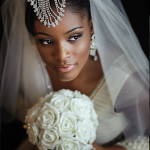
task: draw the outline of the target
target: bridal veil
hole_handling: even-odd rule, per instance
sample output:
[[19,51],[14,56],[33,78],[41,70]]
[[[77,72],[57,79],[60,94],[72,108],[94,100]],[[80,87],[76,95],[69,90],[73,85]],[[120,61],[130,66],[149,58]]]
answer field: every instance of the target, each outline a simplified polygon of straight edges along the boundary
[[[100,58],[105,78],[111,98],[112,98],[114,107],[117,112],[126,112],[126,116],[130,121],[129,128],[123,133],[126,137],[131,136],[128,134],[137,134],[143,136],[145,133],[149,125],[149,114],[148,110],[149,98],[149,63],[143,52],[135,34],[134,33],[123,8],[119,0],[117,1],[113,0],[116,4],[109,0],[90,0],[92,18],[93,22],[97,48]],[[23,98],[26,105],[26,110],[38,101],[36,100],[53,90],[49,77],[36,48],[34,41],[27,31],[25,24],[25,16],[26,0],[5,0],[2,7],[2,15],[4,31],[1,47],[1,76],[2,80],[1,87],[1,103],[2,121],[10,121],[16,116],[16,110],[19,98]],[[114,67],[114,63],[118,65],[118,70],[117,67],[113,75],[117,77],[122,75],[121,69],[124,68],[127,72],[125,81],[117,79],[113,81],[106,77]],[[113,90],[113,86],[117,86],[117,82],[123,82],[124,86],[120,87],[120,92],[118,96],[114,96]],[[134,73],[130,74],[130,69],[134,70]]]

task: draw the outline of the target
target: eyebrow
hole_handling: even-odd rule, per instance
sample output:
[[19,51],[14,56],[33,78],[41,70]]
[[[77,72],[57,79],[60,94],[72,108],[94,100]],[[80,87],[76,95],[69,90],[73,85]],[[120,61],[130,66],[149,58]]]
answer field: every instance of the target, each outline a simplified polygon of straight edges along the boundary
[[[77,29],[84,28],[82,27],[76,27],[70,30],[63,34],[65,35]],[[41,32],[37,32],[39,33],[35,33],[35,35],[42,34],[43,35],[52,37],[52,35]]]
[[39,33],[35,33],[35,35],[42,34],[43,35],[52,37],[52,35],[41,32],[37,32]]
[[70,30],[63,34],[65,35],[77,29],[84,28],[82,27],[76,27]]

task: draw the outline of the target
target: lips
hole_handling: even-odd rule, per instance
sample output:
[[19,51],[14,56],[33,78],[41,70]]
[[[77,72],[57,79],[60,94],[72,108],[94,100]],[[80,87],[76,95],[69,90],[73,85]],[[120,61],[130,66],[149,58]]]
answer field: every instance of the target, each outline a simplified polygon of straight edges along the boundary
[[71,65],[57,66],[55,66],[56,70],[58,70],[60,72],[68,72],[72,70],[75,66],[75,64],[71,64]]

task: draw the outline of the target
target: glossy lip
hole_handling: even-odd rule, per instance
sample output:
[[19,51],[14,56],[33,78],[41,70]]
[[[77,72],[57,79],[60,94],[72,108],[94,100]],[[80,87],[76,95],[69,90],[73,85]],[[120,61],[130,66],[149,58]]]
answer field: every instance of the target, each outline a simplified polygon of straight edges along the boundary
[[68,64],[70,65],[59,66],[55,66],[56,70],[58,70],[60,72],[68,72],[72,70],[75,66],[75,64]]

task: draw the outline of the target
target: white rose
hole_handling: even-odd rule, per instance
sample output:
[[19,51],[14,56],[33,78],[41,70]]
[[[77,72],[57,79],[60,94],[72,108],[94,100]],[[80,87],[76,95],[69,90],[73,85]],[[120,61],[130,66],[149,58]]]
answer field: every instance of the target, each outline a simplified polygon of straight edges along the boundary
[[74,93],[75,98],[80,98],[86,100],[87,100],[92,103],[93,103],[89,97],[84,94],[81,94],[81,92],[76,90]]
[[69,111],[62,113],[62,114],[60,118],[59,127],[59,134],[63,136],[73,137],[75,134],[77,123],[77,117],[70,111]]
[[96,131],[94,127],[92,122],[89,120],[85,119],[83,120],[78,122],[78,126],[76,132],[76,138],[80,141],[85,144],[91,144],[95,141],[96,137]]
[[85,101],[86,100],[91,103],[91,104],[94,108],[94,103],[93,102],[87,95],[83,94],[82,93],[82,97]]
[[51,100],[51,104],[55,107],[60,111],[64,111],[69,109],[70,105],[70,99],[62,94],[54,94]]
[[76,90],[74,93],[75,98],[82,98],[82,94],[78,91]]
[[59,111],[54,107],[50,104],[49,103],[45,103],[40,111],[36,121],[38,126],[43,129],[49,129],[53,127],[58,123],[60,116]]
[[81,148],[79,141],[76,140],[72,138],[67,138],[63,140],[62,141],[60,145],[57,149],[60,150],[80,150]]
[[53,149],[58,145],[60,141],[59,140],[59,136],[57,131],[57,127],[56,129],[42,130],[41,131],[39,137],[39,143],[36,145],[40,148],[44,148],[42,149],[46,148],[49,149]]
[[74,93],[75,98],[79,98],[87,101],[91,103],[92,106],[94,106],[94,104],[92,100],[86,95],[84,94],[80,94],[82,93],[76,90]]
[[83,145],[81,149],[82,150],[93,150],[93,146],[88,144],[84,145]]
[[27,115],[25,119],[25,121],[27,124],[30,123],[34,122],[37,117],[38,113],[42,106],[40,103],[36,103],[32,108],[28,110]]
[[74,92],[68,89],[61,89],[63,90],[59,90],[58,93],[61,93],[67,97],[72,98],[74,98]]
[[38,140],[37,138],[39,134],[39,129],[37,125],[34,123],[30,124],[30,125],[27,130],[27,133],[29,137],[29,141],[33,144],[35,145],[36,142],[37,144]]
[[51,93],[46,95],[45,97],[41,97],[38,101],[38,103],[36,103],[33,107],[28,110],[27,115],[25,119],[26,124],[27,123],[31,123],[34,122],[37,116],[39,111],[42,107],[45,102],[50,101],[53,94],[53,92],[51,92]]
[[91,107],[93,107],[90,102],[87,101],[82,99],[76,98],[75,98],[71,100],[71,110],[74,114],[80,118],[80,117],[83,118],[88,118],[88,120],[91,116],[91,109],[94,109]]
[[50,93],[45,96],[46,97],[41,97],[39,100],[40,103],[44,104],[46,102],[50,102],[52,97],[54,93],[55,92],[50,92]]
[[91,119],[95,128],[97,129],[97,128],[99,124],[98,119],[98,115],[96,113],[95,109],[92,109],[91,115]]

